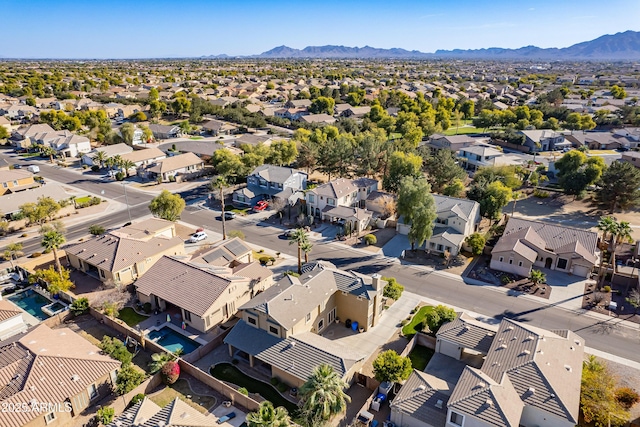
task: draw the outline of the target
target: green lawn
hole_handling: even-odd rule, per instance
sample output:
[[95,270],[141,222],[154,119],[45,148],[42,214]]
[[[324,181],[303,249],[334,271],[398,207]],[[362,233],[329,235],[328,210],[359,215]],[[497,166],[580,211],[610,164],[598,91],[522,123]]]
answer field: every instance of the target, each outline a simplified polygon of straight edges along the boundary
[[472,127],[461,127],[457,128],[454,126],[452,126],[444,132],[444,135],[457,135],[482,133],[483,129],[479,129],[475,127],[471,126]]
[[402,328],[402,332],[404,336],[410,339],[418,332],[422,330],[422,325],[425,319],[428,312],[433,311],[434,308],[431,306],[424,306],[416,313],[415,313],[411,321]]
[[155,403],[159,406],[163,407],[172,402],[177,397],[188,404],[195,409],[204,414],[208,413],[208,410],[212,408],[217,403],[216,398],[212,396],[200,395],[195,394],[190,388],[186,380],[181,379],[172,385],[167,387],[159,393],[150,398]]
[[144,316],[137,313],[133,308],[129,307],[125,307],[121,309],[118,315],[118,318],[124,321],[128,326],[133,327],[144,320],[148,319],[148,316]]
[[211,368],[210,372],[212,376],[220,380],[228,382],[247,389],[250,393],[257,393],[261,396],[270,401],[277,407],[282,406],[286,408],[290,414],[294,414],[297,410],[297,405],[286,399],[274,388],[270,385],[250,377],[243,373],[236,367],[228,363],[220,363]]
[[188,139],[193,140],[200,140],[205,138],[201,136],[200,136],[193,136]]
[[92,198],[91,196],[86,196],[82,197],[76,198],[74,200],[76,204],[81,204],[90,202]]
[[412,367],[423,372],[434,353],[434,350],[428,348],[420,345],[416,345],[412,351],[410,352],[409,357],[412,363]]
[[19,154],[20,157],[27,158],[35,157],[39,157],[42,155],[39,153],[23,153]]

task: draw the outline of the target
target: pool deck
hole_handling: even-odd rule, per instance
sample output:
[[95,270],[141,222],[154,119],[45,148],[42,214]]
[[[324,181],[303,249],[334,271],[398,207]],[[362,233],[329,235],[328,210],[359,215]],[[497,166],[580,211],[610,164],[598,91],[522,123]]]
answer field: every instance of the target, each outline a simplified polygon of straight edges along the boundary
[[[190,326],[186,326],[186,329],[182,330],[182,318],[179,313],[163,312],[156,315],[152,315],[148,318],[136,325],[136,328],[143,331],[147,334],[152,331],[160,329],[164,327],[168,327],[202,345],[206,344],[218,336],[218,328],[213,328],[212,332],[203,333],[195,329]],[[169,315],[170,321],[167,321]]]
[[7,295],[2,298],[10,302],[14,305],[20,310],[22,311],[23,319],[24,323],[29,327],[37,325],[43,321],[27,312],[27,311],[11,300],[11,297],[17,296],[29,290],[40,295],[45,298],[51,301],[52,303],[56,301],[39,292],[35,291],[34,287],[29,287],[24,290],[22,290],[13,294]]

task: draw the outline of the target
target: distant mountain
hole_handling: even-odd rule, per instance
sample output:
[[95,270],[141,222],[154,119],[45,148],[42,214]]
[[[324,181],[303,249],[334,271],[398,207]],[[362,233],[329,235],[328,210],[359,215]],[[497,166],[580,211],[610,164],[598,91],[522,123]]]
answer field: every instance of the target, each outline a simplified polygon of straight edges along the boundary
[[593,40],[576,44],[565,48],[549,48],[545,49],[534,46],[527,46],[516,49],[492,48],[469,50],[438,50],[434,53],[426,53],[415,50],[411,51],[399,48],[384,49],[365,46],[361,48],[353,47],[329,45],[323,46],[308,46],[301,50],[282,45],[253,57],[262,58],[295,58],[324,59],[330,58],[367,59],[385,58],[396,59],[417,59],[438,58],[511,60],[518,59],[575,60],[640,60],[640,32],[628,31],[611,35],[605,35]]

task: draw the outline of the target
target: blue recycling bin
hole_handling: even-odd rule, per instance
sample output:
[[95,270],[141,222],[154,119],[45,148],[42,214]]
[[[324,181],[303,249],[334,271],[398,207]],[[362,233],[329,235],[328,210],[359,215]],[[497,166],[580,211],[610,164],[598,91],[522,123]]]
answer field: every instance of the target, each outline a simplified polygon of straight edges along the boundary
[[358,331],[358,323],[357,321],[353,321],[351,325],[352,330],[354,331]]

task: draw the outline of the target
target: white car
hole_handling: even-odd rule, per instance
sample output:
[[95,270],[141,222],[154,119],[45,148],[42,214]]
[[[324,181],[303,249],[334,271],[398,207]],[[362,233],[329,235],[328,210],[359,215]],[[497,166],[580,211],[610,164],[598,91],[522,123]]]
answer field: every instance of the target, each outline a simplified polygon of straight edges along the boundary
[[207,239],[208,236],[207,235],[204,231],[202,231],[194,233],[188,241],[188,243],[196,243],[203,240]]

